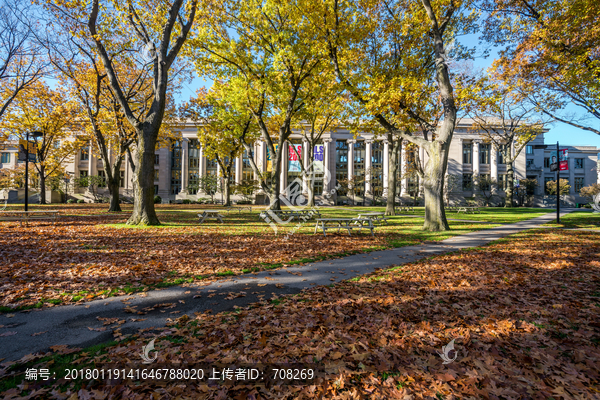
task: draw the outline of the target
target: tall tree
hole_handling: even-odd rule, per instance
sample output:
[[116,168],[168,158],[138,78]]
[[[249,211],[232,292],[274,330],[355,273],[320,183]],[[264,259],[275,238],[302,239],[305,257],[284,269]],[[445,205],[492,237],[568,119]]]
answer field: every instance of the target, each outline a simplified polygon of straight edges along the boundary
[[[127,224],[155,225],[160,224],[154,208],[154,163],[156,146],[168,103],[169,76],[194,22],[198,8],[198,0],[148,1],[140,1],[128,0],[124,2],[92,0],[91,2],[74,2],[66,3],[53,0],[48,0],[50,8],[76,21],[77,30],[73,34],[87,36],[93,43],[106,74],[111,89],[127,121],[135,131],[137,139],[134,155],[134,208]],[[149,67],[152,83],[152,97],[149,104],[140,115],[136,114],[134,106],[127,97],[118,66],[120,63],[137,61]],[[131,52],[142,53],[150,56],[136,59],[129,56]]]
[[[557,120],[600,135],[600,1],[591,0],[486,0],[483,7],[490,14],[485,22],[484,38],[496,45],[502,46],[499,59],[494,63],[494,67],[506,82],[520,86],[528,93],[529,97],[543,113]],[[569,105],[574,105],[581,113],[571,113],[564,109]]]
[[429,155],[424,174],[425,210],[424,229],[434,231],[449,229],[443,206],[443,189],[449,149],[457,117],[457,95],[468,94],[466,90],[454,91],[454,85],[460,85],[455,77],[451,77],[448,59],[450,55],[457,58],[470,57],[470,52],[456,44],[450,54],[447,48],[459,34],[473,32],[477,16],[470,0],[458,1],[445,0],[349,1],[332,0],[327,2],[324,10],[313,9],[309,12],[314,23],[324,27],[323,39],[339,80],[375,121],[386,130],[389,151],[388,156],[394,167],[388,174],[388,214],[393,213],[396,180],[397,156],[401,139],[422,147]]
[[78,139],[73,140],[72,134],[78,127],[75,122],[80,118],[77,107],[64,95],[62,90],[52,90],[44,82],[36,81],[22,91],[21,95],[14,100],[0,123],[0,130],[24,140],[27,136],[27,132],[37,131],[42,133],[42,137],[36,140],[37,146],[35,168],[39,176],[40,200],[42,204],[46,203],[46,179],[61,169],[64,163],[70,161],[76,152],[81,147],[81,143]]
[[185,111],[186,116],[197,123],[199,140],[204,150],[204,155],[210,159],[215,159],[220,167],[220,176],[223,180],[222,190],[225,197],[225,206],[230,206],[231,187],[230,183],[235,177],[234,165],[236,158],[243,154],[245,147],[252,148],[258,136],[258,130],[252,116],[244,107],[237,109],[234,103],[228,101],[227,96],[228,92],[226,86],[220,82],[216,82],[209,92],[200,91],[197,98],[191,100]]
[[47,65],[41,48],[37,42],[32,30],[35,17],[31,10],[31,4],[25,0],[0,0],[0,120],[8,107],[21,91],[39,79],[45,72]]
[[[237,99],[255,119],[272,159],[273,171],[268,177],[260,171],[256,164],[252,163],[255,173],[263,178],[260,183],[262,188],[270,197],[270,209],[280,209],[280,175],[283,152],[288,150],[285,144],[290,137],[292,125],[306,104],[300,95],[303,87],[316,71],[322,61],[320,56],[315,52],[314,27],[300,12],[295,1],[284,3],[272,0],[251,0],[242,2],[226,1],[214,6],[215,24],[208,28],[202,27],[193,42],[195,50],[192,54],[196,60],[196,68],[201,73],[207,73],[216,79],[229,82],[229,88],[237,93]],[[252,149],[246,144],[247,151],[253,155]]]
[[[482,135],[484,140],[492,144],[492,151],[498,151],[507,167],[506,201],[505,207],[513,207],[514,179],[514,162],[528,143],[544,131],[544,122],[537,117],[535,105],[531,104],[516,88],[497,81],[492,81],[479,93],[477,106],[471,107],[468,114],[474,119],[471,128]],[[480,178],[474,177],[476,181]]]

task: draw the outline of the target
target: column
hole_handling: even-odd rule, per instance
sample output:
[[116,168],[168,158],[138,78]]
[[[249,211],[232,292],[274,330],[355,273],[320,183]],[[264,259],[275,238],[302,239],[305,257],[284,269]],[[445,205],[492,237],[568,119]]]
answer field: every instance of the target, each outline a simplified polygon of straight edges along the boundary
[[354,158],[354,145],[356,142],[356,140],[352,139],[348,140],[347,139],[348,153],[348,178],[349,180],[353,178],[354,174],[354,168],[353,164]]
[[282,154],[281,160],[280,183],[280,194],[286,194],[284,192],[287,186],[287,169],[288,163],[289,143],[284,141],[282,148],[281,154]]
[[335,185],[333,178],[335,176],[335,172],[331,165],[331,147],[332,139],[330,138],[323,139],[324,147],[324,175],[323,179],[324,184],[323,189],[324,193],[327,191],[331,191]]
[[243,158],[243,153],[241,156],[237,157],[235,164],[235,180],[236,184],[240,184],[242,182],[242,178]]
[[371,182],[372,154],[372,144],[373,140],[368,138],[365,142],[365,196],[371,194]]
[[203,148],[204,147],[200,146],[199,153],[199,177],[202,177],[206,175],[206,159],[204,155]]
[[[419,162],[421,166],[425,166],[425,152],[424,148],[420,145],[418,152],[419,150]],[[419,177],[418,186],[419,192],[419,196],[423,198],[424,198],[424,184],[423,180]]]
[[[309,145],[308,141],[304,140],[303,139],[302,146],[302,159],[301,161],[305,171],[311,174],[314,172],[312,168],[309,164],[309,156],[308,158]],[[302,190],[303,194],[308,192],[308,177],[306,173],[305,173],[302,178]],[[311,167],[310,170],[307,169]]]
[[473,187],[474,185],[473,191],[475,191],[479,181],[480,166],[479,149],[480,142],[478,141],[473,141],[472,144],[472,148],[473,152],[472,157],[473,157],[472,161],[473,183]]
[[[491,153],[490,178],[494,181],[498,182],[498,175],[497,154],[497,150],[495,144],[492,144],[490,149]],[[496,194],[498,190],[497,183],[496,185],[492,185],[492,189],[491,190],[493,194]]]
[[401,148],[401,186],[401,196],[408,196],[408,180],[407,175],[408,171],[407,156],[407,152],[406,148],[407,142],[403,140]]
[[384,140],[383,167],[383,171],[382,175],[383,181],[383,196],[386,197],[387,195],[388,187],[389,165],[389,144],[387,140]]
[[97,158],[94,157],[94,143],[90,141],[89,145],[89,149],[88,170],[88,176],[97,175]]
[[181,163],[181,189],[180,194],[187,195],[188,193],[187,189],[188,183],[188,169],[189,145],[189,141],[187,138],[183,138],[181,144],[182,148]]

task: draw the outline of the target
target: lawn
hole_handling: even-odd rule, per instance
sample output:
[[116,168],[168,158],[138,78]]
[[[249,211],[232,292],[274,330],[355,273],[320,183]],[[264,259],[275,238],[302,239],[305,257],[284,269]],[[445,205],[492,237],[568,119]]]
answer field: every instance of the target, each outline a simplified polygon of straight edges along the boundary
[[[160,334],[144,332],[112,344],[80,351],[57,345],[52,354],[25,357],[20,364],[4,364],[0,388],[8,397],[15,396],[102,398],[108,395],[133,399],[160,398],[236,398],[275,399],[310,398],[345,399],[409,399],[420,398],[443,399],[481,398],[592,399],[600,395],[600,286],[600,232],[545,229],[521,233],[481,248],[465,250],[387,269],[327,287],[314,288],[298,294],[262,301],[229,313],[183,316]],[[276,382],[271,386],[255,381],[220,386],[207,380],[119,380],[110,385],[100,380],[83,379],[65,380],[65,367],[83,369],[93,367],[132,368],[210,366],[279,366],[285,363],[298,363],[315,370],[317,379],[293,385]],[[25,369],[48,368],[62,378],[44,382],[22,382]],[[141,348],[154,338],[158,358],[155,365],[139,364]],[[446,352],[448,364],[438,355],[453,339],[456,352]]]
[[560,224],[558,225],[556,224],[556,220],[545,225],[547,226],[552,227],[560,227],[568,229],[600,229],[600,213],[594,213],[590,211],[574,211],[560,218]]
[[[429,240],[442,240],[452,236],[543,215],[546,210],[524,209],[486,209],[482,214],[457,216],[462,219],[492,222],[487,224],[451,221],[451,232],[426,232],[421,230],[422,218],[410,217],[423,212],[418,210],[405,216],[391,217],[388,225],[378,226],[374,238],[365,231],[350,236],[343,234],[313,235],[314,225],[308,221],[297,228],[296,223],[279,226],[277,234],[258,217],[259,209],[244,213],[232,212],[226,215],[225,224],[210,222],[198,226],[197,211],[208,207],[197,205],[157,205],[157,211],[163,226],[138,228],[125,225],[131,205],[124,205],[125,212],[118,214],[104,212],[106,205],[49,205],[43,207],[64,210],[64,216],[56,226],[45,222],[31,223],[29,227],[22,227],[14,222],[0,222],[0,256],[3,262],[0,268],[0,312],[11,312],[17,309],[72,303],[173,285],[192,284],[256,271],[379,249],[417,244]],[[340,207],[320,209],[324,217],[354,217],[361,211],[383,211],[383,207],[359,208]]]

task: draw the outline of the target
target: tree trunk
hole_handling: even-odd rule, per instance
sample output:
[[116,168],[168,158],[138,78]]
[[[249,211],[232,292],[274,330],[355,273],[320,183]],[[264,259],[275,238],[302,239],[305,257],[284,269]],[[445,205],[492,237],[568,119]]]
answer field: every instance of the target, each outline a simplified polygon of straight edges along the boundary
[[45,179],[46,181],[45,174],[45,168],[44,166],[40,166],[39,171],[39,184],[40,188],[39,199],[40,204],[46,204],[46,190]]
[[138,133],[138,143],[136,157],[134,176],[134,204],[132,214],[126,224],[135,225],[161,225],[157,217],[154,205],[154,164],[156,139],[157,135],[154,134],[152,127],[149,127]]
[[513,207],[514,180],[514,173],[513,164],[514,163],[511,162],[507,163],[507,171],[506,178],[508,182],[507,183],[506,197],[505,206],[506,208],[510,208]]
[[230,182],[229,177],[226,177],[224,181],[224,198],[225,198],[223,206],[231,206],[230,197]]
[[392,146],[388,146],[388,158],[389,162],[388,164],[391,168],[388,169],[388,187],[386,207],[385,216],[391,216],[395,215],[395,203],[397,180],[398,157],[398,152],[402,142],[402,140],[398,139],[392,141]]
[[442,231],[449,230],[449,226],[445,214],[443,199],[444,177],[447,166],[448,150],[450,141],[443,143],[436,141],[430,143],[428,150],[429,155],[429,159],[425,168],[424,184],[425,204],[425,216],[424,229],[430,231]]
[[119,175],[113,177],[113,179],[108,182],[108,187],[110,195],[110,204],[108,212],[121,212],[122,210],[119,203],[120,202],[119,191],[120,186],[119,181]]

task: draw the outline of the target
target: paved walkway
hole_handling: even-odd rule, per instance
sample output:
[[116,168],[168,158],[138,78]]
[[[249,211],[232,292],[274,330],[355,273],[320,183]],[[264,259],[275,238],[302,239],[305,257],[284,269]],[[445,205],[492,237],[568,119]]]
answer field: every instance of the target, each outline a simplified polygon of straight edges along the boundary
[[[474,232],[437,242],[428,242],[424,244],[356,255],[299,266],[239,276],[229,280],[214,282],[205,286],[175,287],[129,296],[116,297],[79,304],[8,314],[0,314],[0,359],[15,361],[27,354],[48,350],[50,346],[63,344],[76,347],[85,347],[113,340],[113,332],[109,329],[103,330],[101,318],[116,318],[127,321],[120,326],[122,334],[134,334],[141,328],[164,327],[168,317],[174,319],[185,314],[192,316],[194,312],[211,310],[215,313],[234,309],[234,306],[242,306],[278,295],[293,294],[318,285],[327,285],[371,272],[378,268],[413,262],[423,258],[467,248],[480,246],[514,233],[537,227],[554,219],[556,213],[551,213],[533,219],[503,226]],[[147,314],[141,315],[124,311],[126,307],[141,311],[146,308]],[[2,335],[8,332],[17,332],[8,336]],[[573,210],[566,209],[562,215]]]

